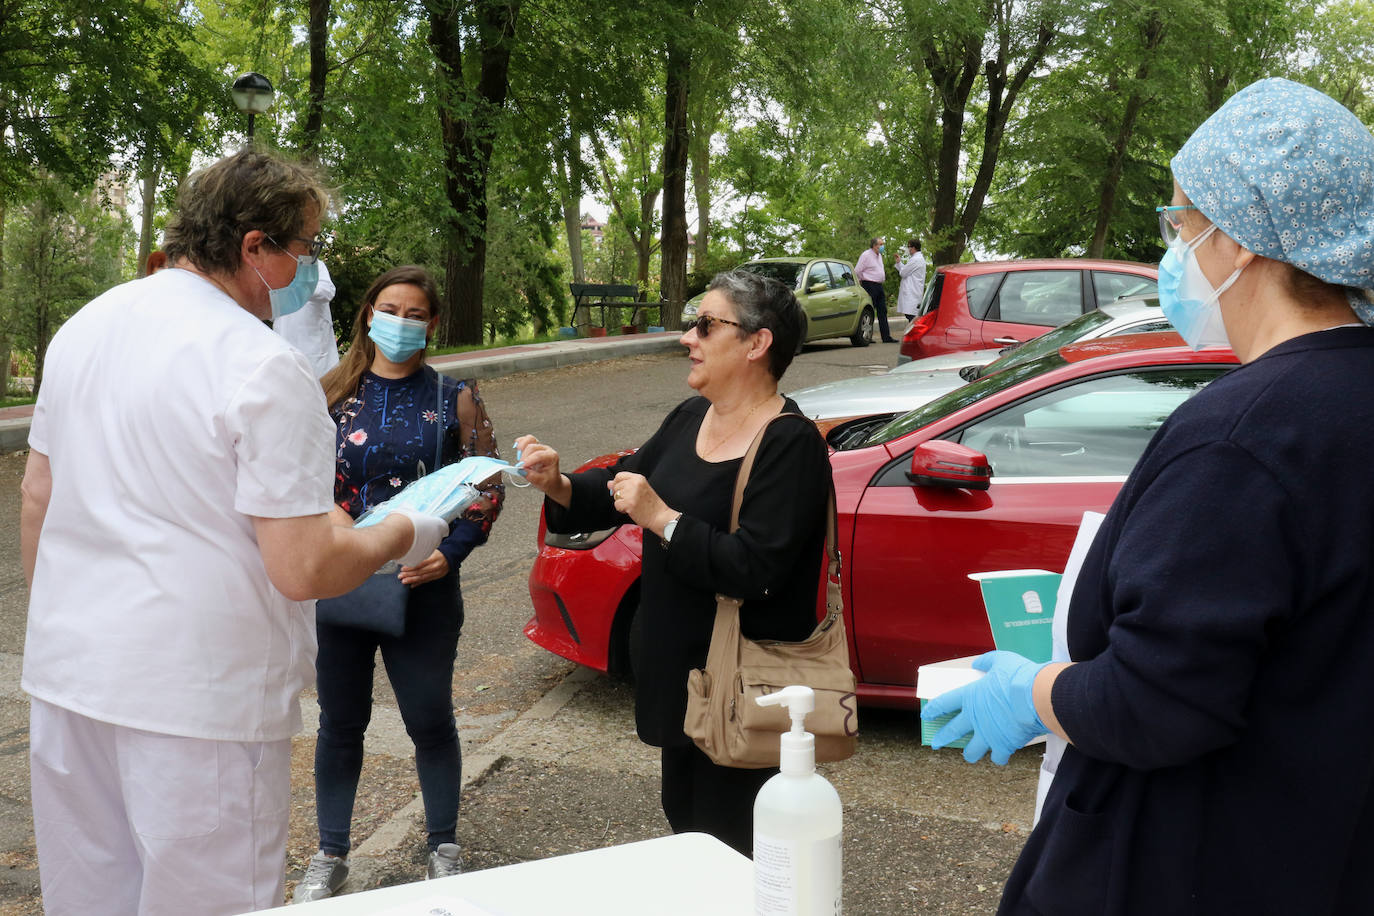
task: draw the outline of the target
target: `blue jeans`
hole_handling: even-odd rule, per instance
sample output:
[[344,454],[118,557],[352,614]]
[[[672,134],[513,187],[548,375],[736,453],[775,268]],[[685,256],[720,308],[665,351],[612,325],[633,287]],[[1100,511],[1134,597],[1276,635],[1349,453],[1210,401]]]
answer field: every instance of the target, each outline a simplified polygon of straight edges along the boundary
[[415,747],[416,768],[425,810],[429,848],[455,841],[461,771],[461,752],[453,714],[452,681],[457,643],[463,620],[463,606],[457,573],[412,589],[403,636],[395,638],[364,629],[318,623],[317,687],[321,714],[315,753],[316,806],[321,850],[332,855],[346,855],[350,848],[350,823],[363,760],[363,737],[370,720],[375,656],[379,649],[407,731]]

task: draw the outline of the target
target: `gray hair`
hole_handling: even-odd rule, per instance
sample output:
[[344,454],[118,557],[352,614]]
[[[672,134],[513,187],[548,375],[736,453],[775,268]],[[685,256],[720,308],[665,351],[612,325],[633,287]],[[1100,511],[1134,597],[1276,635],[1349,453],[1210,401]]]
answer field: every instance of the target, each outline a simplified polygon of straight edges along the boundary
[[780,380],[799,348],[804,320],[803,311],[792,291],[778,281],[747,271],[737,269],[716,274],[707,290],[721,292],[734,306],[736,317],[742,326],[735,331],[741,336],[767,328],[772,333],[773,341],[769,349],[769,369],[775,380]]
[[242,238],[253,229],[264,232],[275,244],[285,245],[300,234],[311,206],[323,217],[329,201],[329,192],[314,172],[279,155],[257,150],[245,150],[219,160],[192,175],[180,188],[177,209],[166,227],[163,247],[170,263],[183,258],[209,273],[231,273],[239,269]]

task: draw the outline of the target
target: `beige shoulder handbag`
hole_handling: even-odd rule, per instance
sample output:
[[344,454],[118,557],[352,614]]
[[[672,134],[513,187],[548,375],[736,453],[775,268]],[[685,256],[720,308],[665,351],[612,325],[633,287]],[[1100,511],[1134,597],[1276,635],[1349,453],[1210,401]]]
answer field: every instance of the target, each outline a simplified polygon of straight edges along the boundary
[[[689,672],[685,732],[718,765],[746,768],[776,767],[779,763],[779,734],[791,728],[788,713],[782,706],[760,707],[754,699],[793,684],[810,686],[815,691],[815,710],[806,717],[806,729],[816,736],[816,760],[822,762],[843,760],[854,754],[857,734],[857,706],[854,675],[850,669],[839,578],[834,485],[829,489],[825,548],[827,559],[827,615],[806,640],[800,642],[754,641],[741,636],[739,620],[740,599],[717,594],[717,609],[706,667]],[[743,459],[735,487],[729,531],[737,531],[740,507],[755,455],[769,424],[790,417],[809,423],[805,417],[784,413],[772,418],[758,433]]]

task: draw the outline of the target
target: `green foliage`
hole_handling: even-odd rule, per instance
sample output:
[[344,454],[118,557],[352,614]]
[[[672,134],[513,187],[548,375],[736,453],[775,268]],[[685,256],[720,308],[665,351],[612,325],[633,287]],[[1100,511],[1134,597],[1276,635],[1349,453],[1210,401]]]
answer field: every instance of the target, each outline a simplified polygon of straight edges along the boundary
[[121,279],[121,254],[129,239],[128,220],[121,214],[112,213],[97,192],[73,192],[54,178],[40,184],[25,204],[10,211],[6,239],[6,271],[12,279],[4,294],[11,320],[8,331],[14,343],[36,354],[35,391],[41,382],[44,353],[56,329],[83,304]]
[[[1153,207],[1170,194],[1168,159],[1197,124],[1232,93],[1260,76],[1289,75],[1327,91],[1368,121],[1374,118],[1374,8],[1365,0],[1091,0],[589,0],[512,5],[493,0],[332,0],[323,117],[314,153],[337,189],[327,261],[338,289],[333,312],[345,337],[363,292],[378,273],[404,262],[426,266],[452,300],[477,316],[474,337],[489,339],[565,322],[576,260],[589,282],[637,282],[650,300],[659,294],[667,50],[688,52],[689,193],[708,249],[688,279],[688,296],[699,292],[716,272],[752,257],[797,254],[855,259],[873,235],[923,238],[928,257],[1076,255],[1100,247],[1105,255],[1153,262],[1160,255]],[[49,300],[36,285],[35,227],[48,226],[58,246],[77,245],[69,215],[80,209],[96,236],[85,242],[106,253],[120,214],[86,203],[99,176],[113,172],[157,195],[149,229],[163,225],[178,184],[190,169],[243,144],[245,120],[228,99],[228,83],[247,69],[266,73],[279,92],[273,109],[256,121],[257,141],[293,153],[304,145],[310,70],[306,3],[263,0],[0,0],[0,265],[0,305],[18,309],[0,328],[37,356],[45,336],[32,305],[42,300],[53,322],[131,269],[132,245],[115,252],[111,274],[74,248],[52,262],[88,264],[87,277],[60,281]],[[589,193],[610,214],[604,239],[597,244],[575,227]],[[508,100],[500,107],[482,80],[499,81],[500,56],[486,53],[504,40],[509,51]],[[435,22],[458,49],[447,70],[436,64]],[[513,22],[509,36],[491,33],[501,21]],[[50,180],[82,191],[57,194]]]

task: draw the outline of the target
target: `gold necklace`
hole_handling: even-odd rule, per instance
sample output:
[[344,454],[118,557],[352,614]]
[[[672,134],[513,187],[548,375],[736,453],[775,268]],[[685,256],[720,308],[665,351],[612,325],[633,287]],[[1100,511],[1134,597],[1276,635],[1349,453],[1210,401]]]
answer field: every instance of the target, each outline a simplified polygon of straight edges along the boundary
[[733,428],[730,432],[716,441],[714,445],[702,454],[702,459],[708,459],[727,441],[742,430],[749,419],[755,411],[765,403],[772,400],[776,395],[772,393],[764,399],[756,403]]

